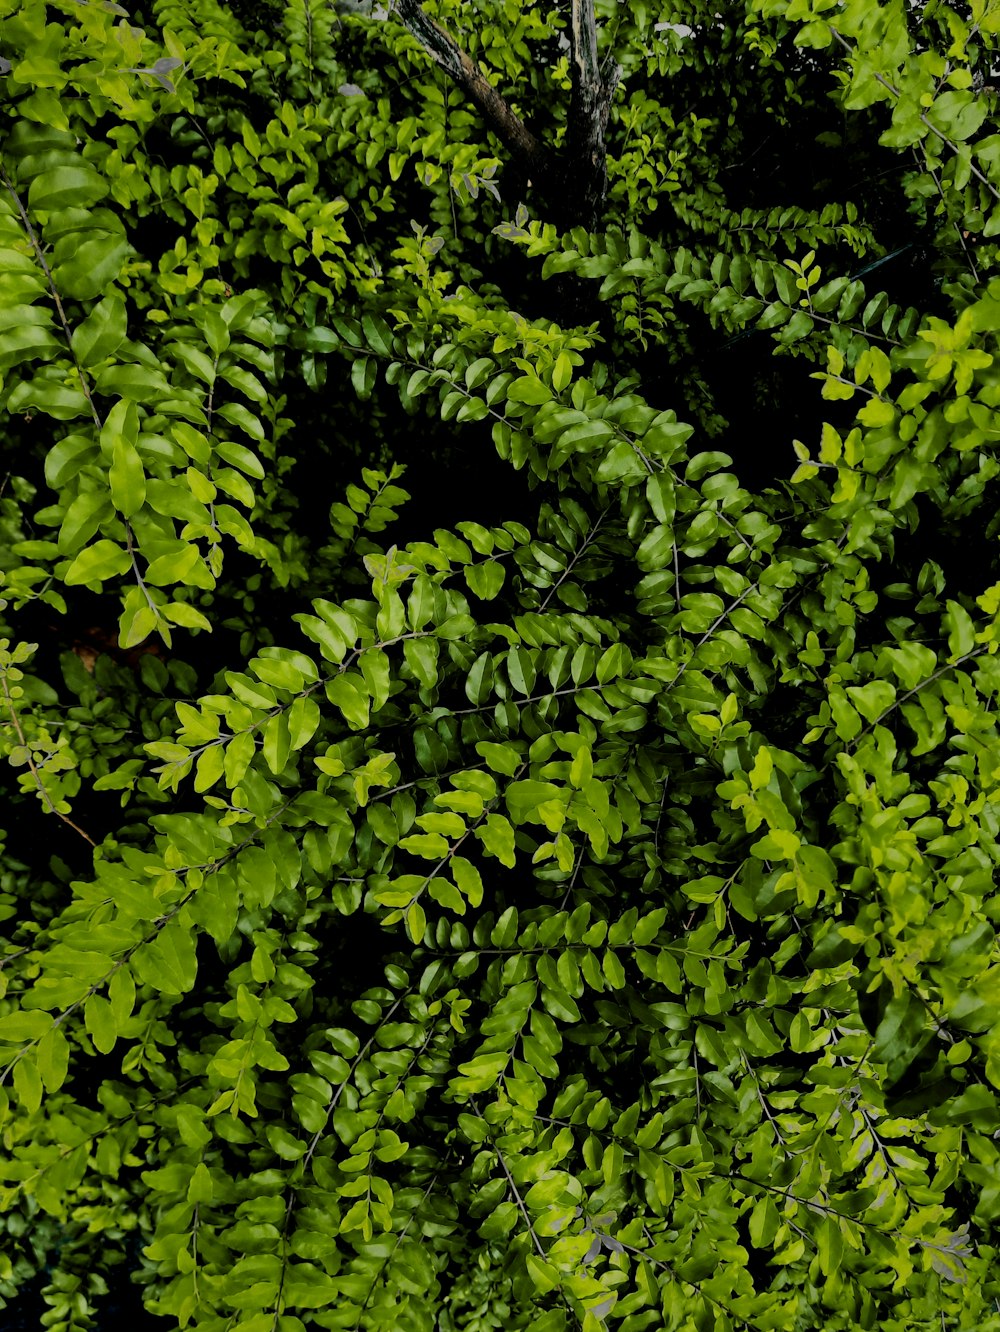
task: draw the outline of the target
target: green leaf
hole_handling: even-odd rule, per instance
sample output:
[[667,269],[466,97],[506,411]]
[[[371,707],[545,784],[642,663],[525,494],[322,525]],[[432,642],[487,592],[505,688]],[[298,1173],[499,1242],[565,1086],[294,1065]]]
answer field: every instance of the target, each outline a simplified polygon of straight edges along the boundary
[[927,118],[951,140],[960,141],[968,139],[979,129],[989,112],[984,98],[969,90],[949,90],[937,96],[927,111]]
[[751,1213],[749,1225],[750,1242],[758,1249],[770,1248],[780,1224],[780,1217],[772,1197],[764,1196],[758,1199]]
[[252,438],[262,442],[265,438],[265,432],[260,420],[241,404],[227,403],[217,409],[217,416],[238,427]]
[[208,385],[213,385],[216,377],[216,366],[212,359],[200,349],[182,342],[177,342],[171,349],[172,355],[179,360],[195,376]]
[[157,557],[148,566],[144,575],[145,582],[154,586],[163,586],[186,581],[187,576],[199,561],[198,548],[192,544],[185,544],[177,551]]
[[131,560],[127,552],[109,539],[102,539],[81,551],[75,558],[64,576],[64,582],[71,586],[103,581],[126,573],[131,567]]
[[126,317],[124,300],[116,293],[111,293],[103,298],[93,309],[87,317],[74,328],[71,341],[73,353],[79,363],[86,368],[101,363],[119,347],[126,334]]
[[109,186],[104,177],[88,165],[59,166],[36,175],[29,186],[27,197],[29,209],[50,211],[69,208],[86,208],[104,197],[108,192]]
[[67,1076],[69,1057],[69,1043],[61,1027],[54,1024],[38,1043],[35,1052],[35,1062],[46,1092],[53,1094],[61,1088]]
[[119,646],[125,649],[131,648],[145,641],[155,630],[159,621],[155,610],[147,605],[139,605],[134,610],[126,609],[119,620]]
[[422,858],[434,860],[446,856],[449,849],[449,844],[446,838],[439,833],[423,833],[408,836],[402,839],[399,844],[402,849]]
[[113,460],[109,473],[112,501],[116,509],[126,517],[131,517],[141,509],[145,500],[146,489],[144,469],[137,450],[124,437],[119,437],[114,444]]
[[362,357],[354,360],[351,367],[351,378],[354,389],[359,399],[365,401],[370,398],[377,378],[377,362],[371,357]]
[[476,750],[485,760],[491,770],[509,776],[513,775],[520,767],[522,760],[515,748],[488,741],[480,741],[475,744]]
[[110,464],[114,459],[116,450],[123,445],[135,449],[138,437],[138,411],[134,401],[123,398],[114,404],[107,414],[101,432],[101,451]]
[[127,966],[118,966],[111,978],[108,988],[108,999],[116,1028],[120,1031],[132,1015],[136,996],[135,985],[130,971]]
[[525,1258],[525,1264],[535,1290],[542,1295],[554,1289],[559,1283],[558,1270],[550,1263],[530,1252]]
[[948,600],[945,620],[948,631],[948,644],[950,656],[953,660],[971,652],[975,646],[976,636],[975,626],[969,613],[956,601]]
[[537,405],[549,401],[552,396],[550,389],[535,374],[525,374],[513,381],[507,388],[507,398],[512,401]]
[[200,793],[209,789],[223,776],[225,756],[222,744],[212,744],[201,753],[196,763],[194,787],[195,791]]
[[264,728],[262,750],[265,760],[272,773],[280,774],[286,766],[291,748],[287,717],[282,713],[270,718]]
[[96,460],[99,455],[99,448],[91,435],[77,434],[67,436],[49,450],[45,460],[45,479],[50,487],[58,490],[65,486],[85,465]]
[[463,1078],[452,1080],[453,1084],[457,1084],[463,1092],[474,1094],[484,1092],[496,1084],[511,1059],[507,1053],[477,1055],[473,1060],[458,1064],[458,1069]]
[[267,1129],[267,1138],[275,1152],[284,1160],[292,1161],[300,1159],[305,1153],[306,1145],[295,1138],[286,1129],[274,1124]]
[[472,863],[462,856],[453,855],[450,862],[450,868],[458,887],[473,908],[478,907],[482,904],[484,892],[483,880],[478,869]]
[[[171,602],[163,605],[160,609],[161,615],[172,623],[188,629],[210,631],[212,627],[211,623],[206,616],[188,603],[180,602]],[[159,630],[163,633],[162,623]]]
[[862,687],[849,686],[846,691],[858,712],[868,721],[874,723],[880,716],[891,708],[895,700],[896,691],[893,685],[886,681],[873,681]]
[[27,1114],[32,1114],[38,1110],[41,1104],[43,1093],[42,1080],[32,1054],[28,1054],[18,1059],[13,1068],[13,1088],[18,1101]]
[[480,1226],[478,1232],[482,1238],[490,1241],[501,1240],[508,1236],[518,1223],[520,1216],[515,1203],[509,1201],[505,1201],[500,1203]]
[[353,729],[364,729],[369,723],[370,699],[362,677],[354,673],[343,673],[326,684],[326,693],[330,702],[339,709],[347,722]]
[[236,468],[257,480],[262,480],[265,476],[265,469],[255,454],[249,449],[241,445],[230,442],[220,442],[215,445],[215,452],[227,462]]
[[516,863],[514,831],[508,820],[498,814],[488,814],[483,824],[474,829],[476,835],[482,842],[487,852],[509,868],[513,868]]
[[63,382],[54,382],[43,374],[37,374],[34,378],[17,383],[10,392],[6,404],[7,410],[12,413],[36,410],[59,420],[68,420],[91,415],[87,397],[77,388]]
[[256,742],[253,734],[248,731],[237,735],[225,746],[224,775],[227,786],[232,789],[239,785],[243,779],[256,751]]
[[313,698],[299,697],[294,700],[287,715],[287,722],[290,748],[293,752],[303,748],[314,735],[320,724],[320,713],[319,706]]
[[214,1186],[211,1173],[205,1162],[198,1162],[192,1174],[186,1196],[188,1202],[196,1205],[209,1204],[213,1201],[214,1193]]
[[[134,444],[137,430],[138,419],[135,404],[156,402],[171,397],[171,388],[163,372],[159,368],[143,364],[112,365],[101,372],[97,379],[97,389],[105,395],[119,394],[123,403],[116,403],[105,424],[105,430],[113,435],[124,433],[129,442]],[[114,424],[121,419],[115,415],[120,411],[124,412],[126,403],[132,411],[124,417],[126,425]],[[107,455],[110,451],[102,432],[102,445]]]
[[392,355],[392,337],[389,327],[383,319],[366,314],[362,318],[362,326],[365,337],[372,348],[383,357],[388,357]]
[[49,360],[61,350],[58,342],[49,329],[30,323],[0,332],[0,367],[5,369],[31,360]]
[[642,461],[633,445],[627,441],[619,441],[612,446],[599,465],[596,474],[598,481],[606,483],[617,481],[640,481],[649,475],[649,470]]
[[108,1054],[114,1047],[118,1037],[118,1028],[112,1006],[106,998],[97,994],[91,994],[86,1000],[84,1006],[84,1020],[87,1031],[93,1041],[95,1047],[101,1054]]
[[233,690],[236,697],[251,707],[263,709],[269,709],[275,706],[276,698],[274,691],[268,684],[259,682],[242,673],[229,671],[225,673],[226,684]]
[[562,352],[557,356],[552,373],[552,384],[556,391],[562,393],[569,385],[572,378],[572,362],[568,353]]
[[471,564],[465,567],[465,576],[469,587],[473,594],[483,600],[492,600],[497,596],[503,585],[506,572],[502,563],[495,559],[481,564]]
[[465,899],[456,887],[448,880],[438,875],[429,880],[428,889],[429,896],[436,902],[450,911],[460,914],[464,914],[466,907]]
[[221,378],[230,384],[259,405],[266,405],[268,398],[267,390],[256,377],[240,367],[228,366],[220,372]]
[[19,1044],[36,1040],[44,1035],[52,1025],[52,1017],[47,1013],[37,1010],[24,1009],[0,1016],[0,1040],[12,1044]]
[[424,688],[432,689],[438,680],[438,645],[435,639],[412,639],[406,641],[403,646],[404,659],[420,685]]
[[931,1035],[924,1005],[918,997],[908,990],[903,994],[889,1000],[875,1034],[874,1057],[886,1063],[892,1080],[898,1079],[913,1061]]
[[151,942],[142,945],[132,956],[132,964],[139,979],[159,993],[170,995],[182,995],[193,987],[197,972],[194,934],[175,918],[165,925]]
[[423,909],[418,902],[413,902],[406,910],[405,916],[407,932],[412,943],[417,944],[423,944],[426,928],[426,918]]

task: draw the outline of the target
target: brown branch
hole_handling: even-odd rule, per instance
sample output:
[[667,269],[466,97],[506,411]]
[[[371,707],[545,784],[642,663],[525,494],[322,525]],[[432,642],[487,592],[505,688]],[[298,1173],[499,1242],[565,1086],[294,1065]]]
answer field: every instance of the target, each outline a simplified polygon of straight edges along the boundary
[[512,154],[528,168],[537,171],[545,164],[549,155],[546,149],[524,124],[500,93],[492,86],[469,56],[461,49],[450,35],[423,11],[417,0],[397,0],[397,12],[404,25],[429,54],[448,74],[478,108],[488,127]]

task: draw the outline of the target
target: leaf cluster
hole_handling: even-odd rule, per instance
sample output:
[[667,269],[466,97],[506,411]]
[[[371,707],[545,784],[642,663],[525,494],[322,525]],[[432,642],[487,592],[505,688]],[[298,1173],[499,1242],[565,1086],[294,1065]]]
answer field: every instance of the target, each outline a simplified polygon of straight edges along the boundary
[[[11,1305],[38,1274],[54,1328],[96,1328],[113,1268],[136,1275],[149,1318],[202,1332],[344,1329],[913,1329],[998,1327],[998,916],[1000,571],[996,559],[1000,171],[980,82],[1000,29],[992,9],[764,0],[744,5],[597,6],[603,51],[624,70],[608,127],[608,193],[600,228],[561,230],[544,182],[518,182],[477,113],[388,11],[294,0],[260,9],[158,0],[140,28],[115,3],[13,0],[4,11],[5,91],[0,162],[0,402],[18,471],[0,497],[0,746],[11,825],[0,846],[1,1297]],[[568,132],[564,6],[439,3],[430,9],[557,146]],[[753,400],[722,410],[719,385],[747,345],[766,347],[808,407],[803,437],[755,440]],[[808,133],[841,119],[897,171],[892,209],[830,192]],[[761,105],[802,162],[801,192],[727,176],[734,155],[755,151]],[[932,258],[931,298],[901,297],[889,266],[919,237]],[[716,70],[718,93],[690,106]]]

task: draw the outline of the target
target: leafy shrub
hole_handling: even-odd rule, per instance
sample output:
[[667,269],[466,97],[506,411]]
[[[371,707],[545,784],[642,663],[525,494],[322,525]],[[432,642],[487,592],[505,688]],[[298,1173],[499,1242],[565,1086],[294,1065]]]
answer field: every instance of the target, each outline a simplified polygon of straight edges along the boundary
[[0,173],[0,370],[10,471],[0,501],[2,739],[10,820],[0,854],[3,1299],[41,1293],[50,1329],[101,1327],[116,1268],[136,1277],[149,1318],[203,1332],[362,1329],[1000,1328],[997,982],[1000,580],[996,582],[1000,176],[989,69],[1000,20],[992,8],[786,0],[619,6],[587,5],[364,5],[156,3],[134,16],[112,0],[9,0],[2,23],[5,100]]

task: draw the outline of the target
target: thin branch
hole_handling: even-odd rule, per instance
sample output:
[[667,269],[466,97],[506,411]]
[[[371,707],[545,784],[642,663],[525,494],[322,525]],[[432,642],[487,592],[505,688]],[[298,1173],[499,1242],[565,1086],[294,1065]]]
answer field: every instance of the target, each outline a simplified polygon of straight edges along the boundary
[[102,422],[94,404],[87,376],[73,349],[71,329],[51,270],[45,257],[43,248],[22,201],[13,183],[0,165],[0,181],[10,195],[19,213],[29,241],[45,277],[58,314],[65,340],[79,378],[82,390],[90,408],[93,419],[99,432],[102,428]]
[[[543,1262],[547,1262],[547,1254],[532,1223],[527,1207],[500,1148],[494,1138],[489,1125],[478,1106],[477,1101],[473,1097],[470,1102],[474,1112],[486,1127],[490,1146],[504,1174],[508,1188],[520,1213],[535,1250]],[[567,1311],[579,1326],[579,1321],[560,1282],[558,1289],[558,1294]]]
[[5,671],[0,671],[0,685],[7,710],[21,746],[25,749],[27,766],[42,797],[49,810],[94,848],[98,845],[85,830],[58,809],[44,783],[34,761],[11,696]]
[[660,856],[660,833],[665,811],[667,798],[669,790],[669,777],[664,777],[663,786],[654,833],[653,843],[656,854]]
[[572,873],[561,901],[558,910],[562,911],[566,909],[582,865],[584,852],[582,845],[578,851]]
[[[959,221],[955,218],[953,225],[964,253],[974,281],[978,283],[980,279],[979,272]],[[924,149],[924,165],[931,177],[940,197],[945,214],[947,216],[947,201],[944,189],[938,174],[931,166]],[[916,150],[914,147],[914,156],[917,161],[918,169],[920,165]]]
[[[941,142],[957,155],[960,151],[956,143],[934,125],[925,112],[921,112],[919,119]],[[969,170],[989,191],[995,199],[1000,200],[1000,191],[975,165],[970,163]],[[901,98],[901,90],[895,86],[881,74],[876,72],[874,76],[877,82],[887,89],[897,99]],[[832,24],[829,29],[835,38],[847,52],[854,55],[855,49]]]
[[585,536],[581,544],[574,553],[566,568],[558,580],[549,590],[538,611],[539,615],[546,610],[551,600],[595,538],[602,523],[607,514],[607,510],[602,510],[592,527]]
[[748,586],[740,596],[727,607],[723,611],[701,637],[695,647],[695,652],[710,638],[718,626],[725,620],[737,609],[749,594],[760,589],[757,582]]
[[422,1195],[415,1205],[402,1230],[397,1234],[391,1251],[385,1258],[372,1281],[364,1302],[359,1310],[354,1332],[359,1332],[361,1321],[383,1274],[418,1216],[420,1209],[430,1195],[447,1162],[452,1158],[453,1153],[449,1152],[433,1174]]
[[[494,1152],[506,1178],[508,1187],[521,1214],[528,1232],[538,1255],[545,1261],[546,1253],[533,1226],[525,1204],[502,1153],[497,1145],[491,1141]],[[477,1114],[479,1114],[478,1108],[472,1102]]]
[[972,650],[955,660],[944,664],[884,709],[877,718],[856,737],[850,744],[852,748],[884,721],[891,713],[900,708],[905,702],[948,672],[956,669],[967,661],[977,658],[987,652],[988,648],[984,646]]
[[[94,402],[88,376],[73,347],[72,332],[53,274],[45,256],[43,248],[22,200],[10,178],[0,165],[0,182],[8,192],[18,210],[29,241],[44,275],[56,308],[68,350],[98,433],[103,430],[103,422]],[[130,523],[123,519],[128,541],[128,552],[137,583],[149,606],[153,610],[159,624],[162,618],[146,587],[140,574],[133,550],[133,533]]]
[[476,65],[447,32],[423,11],[417,0],[397,0],[397,13],[408,30],[428,53],[467,95],[483,115],[488,127],[510,151],[530,168],[539,170],[549,157],[546,149],[524,124],[504,98],[488,81]]

